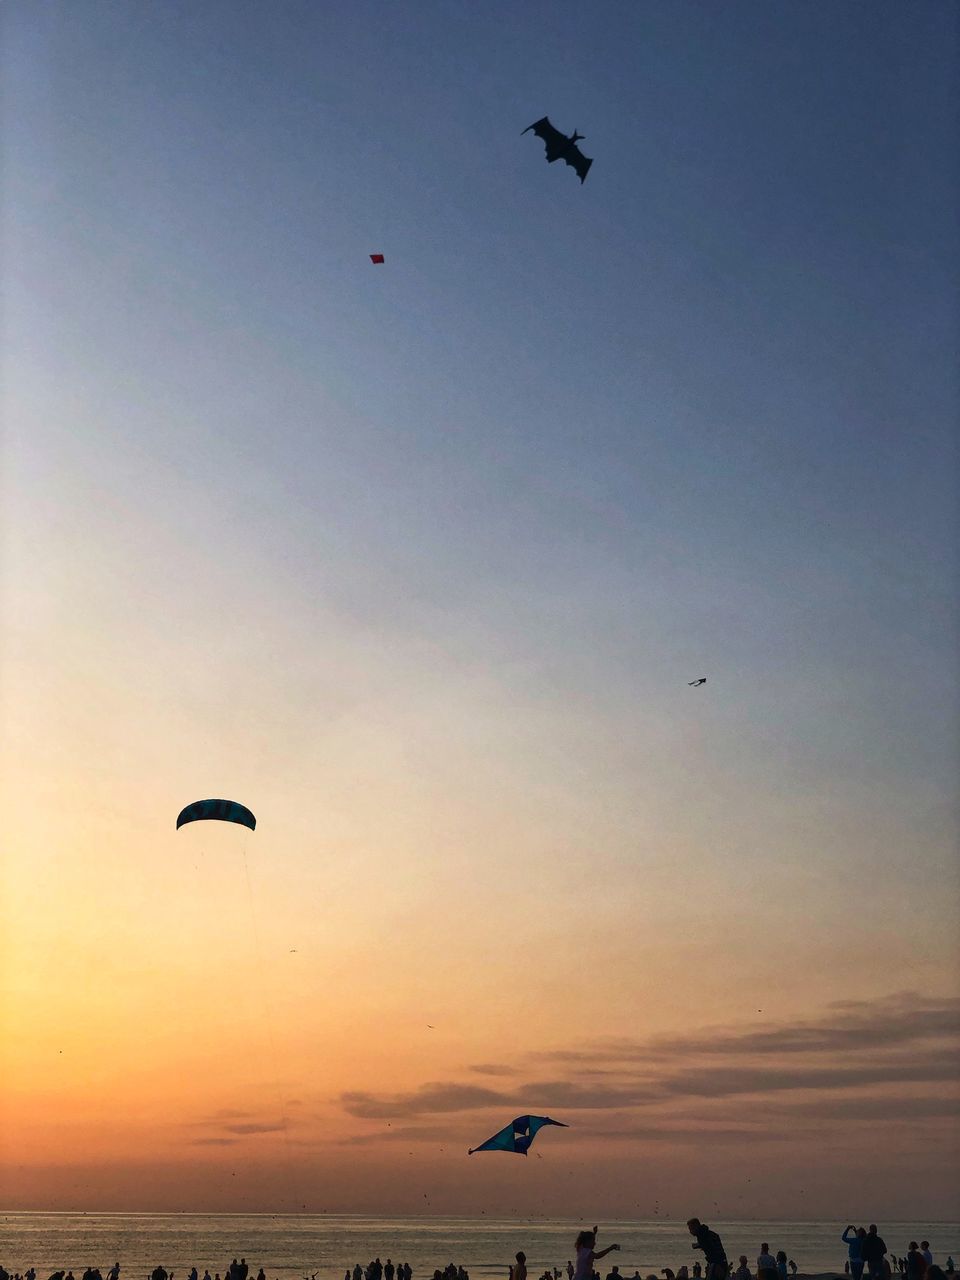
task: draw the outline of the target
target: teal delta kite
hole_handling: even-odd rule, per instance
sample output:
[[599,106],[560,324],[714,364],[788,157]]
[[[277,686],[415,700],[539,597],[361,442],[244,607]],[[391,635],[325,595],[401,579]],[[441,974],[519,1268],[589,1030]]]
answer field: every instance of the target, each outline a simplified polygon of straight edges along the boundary
[[468,1155],[483,1151],[503,1151],[526,1155],[528,1150],[540,1128],[547,1125],[555,1125],[559,1127],[570,1127],[565,1124],[544,1116],[525,1115],[516,1118],[510,1123],[476,1148],[468,1150]]

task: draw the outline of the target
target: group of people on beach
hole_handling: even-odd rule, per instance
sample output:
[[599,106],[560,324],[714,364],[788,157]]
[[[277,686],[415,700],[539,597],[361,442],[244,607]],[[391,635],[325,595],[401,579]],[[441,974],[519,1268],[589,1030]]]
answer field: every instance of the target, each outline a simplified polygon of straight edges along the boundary
[[[703,1252],[703,1263],[694,1262],[689,1270],[686,1263],[675,1270],[665,1266],[658,1275],[642,1276],[637,1269],[631,1277],[621,1275],[618,1266],[613,1265],[604,1280],[686,1280],[755,1280],[794,1280],[799,1266],[782,1250],[772,1253],[768,1241],[761,1242],[755,1269],[750,1268],[747,1255],[740,1254],[736,1269],[731,1266],[720,1236],[696,1217],[687,1221],[688,1230],[694,1238],[693,1249]],[[850,1253],[844,1271],[855,1280],[862,1280],[865,1267],[869,1280],[891,1280],[893,1273],[886,1246],[873,1223],[868,1229],[849,1226],[841,1236]],[[892,1258],[897,1271],[908,1280],[944,1280],[955,1273],[954,1259],[946,1259],[946,1272],[934,1264],[928,1241],[911,1241],[906,1256]],[[602,1250],[596,1250],[597,1226],[591,1231],[581,1231],[575,1241],[576,1263],[569,1259],[566,1265],[566,1280],[603,1280],[596,1263],[621,1247],[615,1243]],[[526,1254],[517,1252],[515,1265],[510,1267],[509,1280],[528,1280]],[[563,1273],[559,1267],[543,1271],[538,1280],[562,1280]]]
[[[719,1234],[694,1217],[686,1223],[694,1242],[693,1248],[702,1252],[704,1261],[681,1266],[675,1271],[666,1266],[656,1275],[624,1277],[614,1264],[604,1280],[684,1280],[792,1280],[797,1275],[798,1265],[781,1250],[774,1255],[766,1241],[761,1243],[755,1270],[750,1268],[746,1254],[739,1256],[737,1269],[732,1268]],[[844,1231],[841,1238],[849,1249],[844,1271],[853,1280],[863,1280],[865,1270],[868,1280],[892,1280],[895,1271],[907,1280],[945,1280],[956,1273],[953,1256],[946,1258],[945,1270],[935,1264],[929,1241],[910,1241],[905,1256],[890,1255],[875,1223],[866,1228],[850,1225]],[[566,1263],[566,1280],[603,1280],[596,1263],[621,1247],[615,1243],[597,1251],[597,1226],[591,1231],[581,1231],[575,1241],[575,1260]],[[408,1262],[395,1265],[390,1258],[383,1264],[378,1256],[365,1267],[359,1263],[345,1272],[344,1280],[412,1280],[413,1272]],[[221,1272],[203,1271],[203,1280],[249,1280],[249,1268],[245,1259],[235,1259]],[[445,1269],[434,1270],[432,1280],[469,1280],[467,1270],[450,1262]],[[519,1251],[508,1280],[528,1280],[526,1255]],[[11,1274],[0,1264],[0,1280],[38,1280],[35,1268]],[[175,1273],[158,1264],[146,1280],[174,1280]],[[563,1280],[563,1271],[558,1267],[544,1271],[538,1280]],[[105,1280],[99,1268],[86,1268],[79,1280]],[[47,1280],[76,1280],[73,1271],[55,1271]],[[120,1264],[116,1261],[107,1273],[106,1280],[120,1280]],[[186,1280],[202,1280],[196,1266],[186,1273]],[[268,1280],[261,1266],[255,1280]]]
[[[347,1269],[343,1280],[412,1280],[412,1269],[408,1263],[394,1264],[389,1257],[384,1265],[378,1256],[365,1267],[358,1262],[352,1270]],[[458,1276],[458,1269],[451,1264],[447,1267],[447,1272],[452,1272],[452,1280],[461,1280]],[[465,1278],[467,1274],[460,1268],[461,1276]],[[442,1275],[446,1273],[436,1272],[435,1275]]]
[[843,1270],[855,1280],[861,1280],[865,1269],[870,1280],[891,1280],[894,1271],[910,1280],[944,1280],[945,1275],[952,1275],[956,1272],[953,1256],[946,1258],[945,1271],[935,1264],[929,1240],[910,1241],[906,1256],[888,1255],[888,1249],[875,1224],[871,1224],[868,1229],[851,1224],[846,1227],[841,1238],[848,1247],[848,1257]]

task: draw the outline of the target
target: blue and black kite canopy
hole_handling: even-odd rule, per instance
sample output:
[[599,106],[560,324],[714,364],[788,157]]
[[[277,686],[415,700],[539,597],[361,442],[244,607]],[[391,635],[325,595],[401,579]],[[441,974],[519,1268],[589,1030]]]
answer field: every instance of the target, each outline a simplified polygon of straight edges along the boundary
[[244,825],[251,830],[255,830],[256,820],[252,812],[244,806],[234,801],[222,799],[208,799],[195,802],[184,808],[179,814],[176,824],[177,829],[188,823],[201,820],[217,820]]
[[561,1122],[556,1121],[548,1117],[526,1115],[515,1118],[512,1122],[479,1146],[469,1150],[468,1154],[483,1151],[506,1151],[525,1155],[539,1129],[546,1125],[555,1125],[559,1127],[570,1127]]

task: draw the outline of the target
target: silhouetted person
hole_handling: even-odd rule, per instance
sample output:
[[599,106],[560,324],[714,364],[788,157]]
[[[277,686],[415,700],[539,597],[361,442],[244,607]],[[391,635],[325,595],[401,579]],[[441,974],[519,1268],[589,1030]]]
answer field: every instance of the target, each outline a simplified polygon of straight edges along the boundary
[[861,1255],[870,1277],[883,1277],[883,1257],[888,1252],[884,1240],[879,1236],[876,1224],[871,1224],[866,1234],[862,1239],[861,1250]]
[[862,1241],[865,1234],[863,1228],[857,1228],[850,1224],[844,1231],[841,1238],[848,1246],[849,1273],[853,1276],[855,1280],[860,1280],[864,1267],[864,1260],[862,1256]]
[[613,1265],[604,1280],[620,1280],[619,1273],[619,1268],[617,1265]]
[[384,1268],[384,1280],[394,1280],[395,1268],[390,1258],[388,1258]]
[[946,1273],[949,1275],[953,1275],[955,1270],[955,1262],[951,1254],[949,1255],[946,1261]]
[[574,1280],[574,1268],[572,1260],[568,1260],[565,1268],[568,1280]]
[[776,1259],[771,1255],[768,1242],[762,1242],[761,1251],[757,1259],[757,1274],[758,1280],[778,1280]]
[[576,1265],[575,1272],[575,1280],[591,1280],[595,1273],[594,1263],[611,1252],[620,1250],[619,1244],[613,1244],[600,1251],[595,1251],[597,1226],[591,1231],[581,1231],[578,1235],[575,1242]]
[[752,1276],[748,1266],[747,1255],[740,1255],[738,1261],[739,1264],[733,1276],[733,1280],[752,1280]]
[[703,1273],[703,1269],[702,1265],[699,1261],[695,1261],[692,1265],[692,1275],[695,1280],[701,1280]]
[[796,1278],[798,1267],[795,1261],[791,1259],[788,1263],[788,1268],[789,1266],[791,1276]]
[[923,1239],[920,1243],[920,1250],[927,1264],[928,1268],[933,1265],[933,1256],[930,1250],[929,1241]]
[[916,1241],[911,1241],[908,1248],[906,1276],[908,1280],[922,1280],[927,1270],[927,1263]]
[[710,1229],[697,1218],[692,1218],[687,1222],[688,1230],[695,1240],[694,1248],[703,1251],[704,1256],[706,1280],[726,1280],[729,1266],[722,1242],[718,1234]]
[[786,1253],[782,1250],[777,1252],[776,1257],[776,1269],[780,1280],[788,1280],[787,1259]]
[[352,1280],[363,1280],[363,1269],[360,1263],[358,1262],[353,1269]]

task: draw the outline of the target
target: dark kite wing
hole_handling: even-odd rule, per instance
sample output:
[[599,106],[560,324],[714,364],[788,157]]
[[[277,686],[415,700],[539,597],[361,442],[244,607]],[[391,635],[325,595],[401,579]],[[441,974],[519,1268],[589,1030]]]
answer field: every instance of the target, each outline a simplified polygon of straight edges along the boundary
[[238,802],[222,799],[208,799],[198,801],[184,808],[178,816],[176,824],[177,829],[188,823],[201,820],[216,820],[241,824],[254,831],[256,827],[256,818],[250,810]]
[[569,139],[551,124],[548,117],[544,117],[521,132],[534,131],[537,137],[541,138],[545,143],[547,160],[550,164],[560,158],[569,144]]
[[568,148],[563,157],[567,164],[574,167],[582,185],[594,160],[583,156],[578,147],[574,144]]

